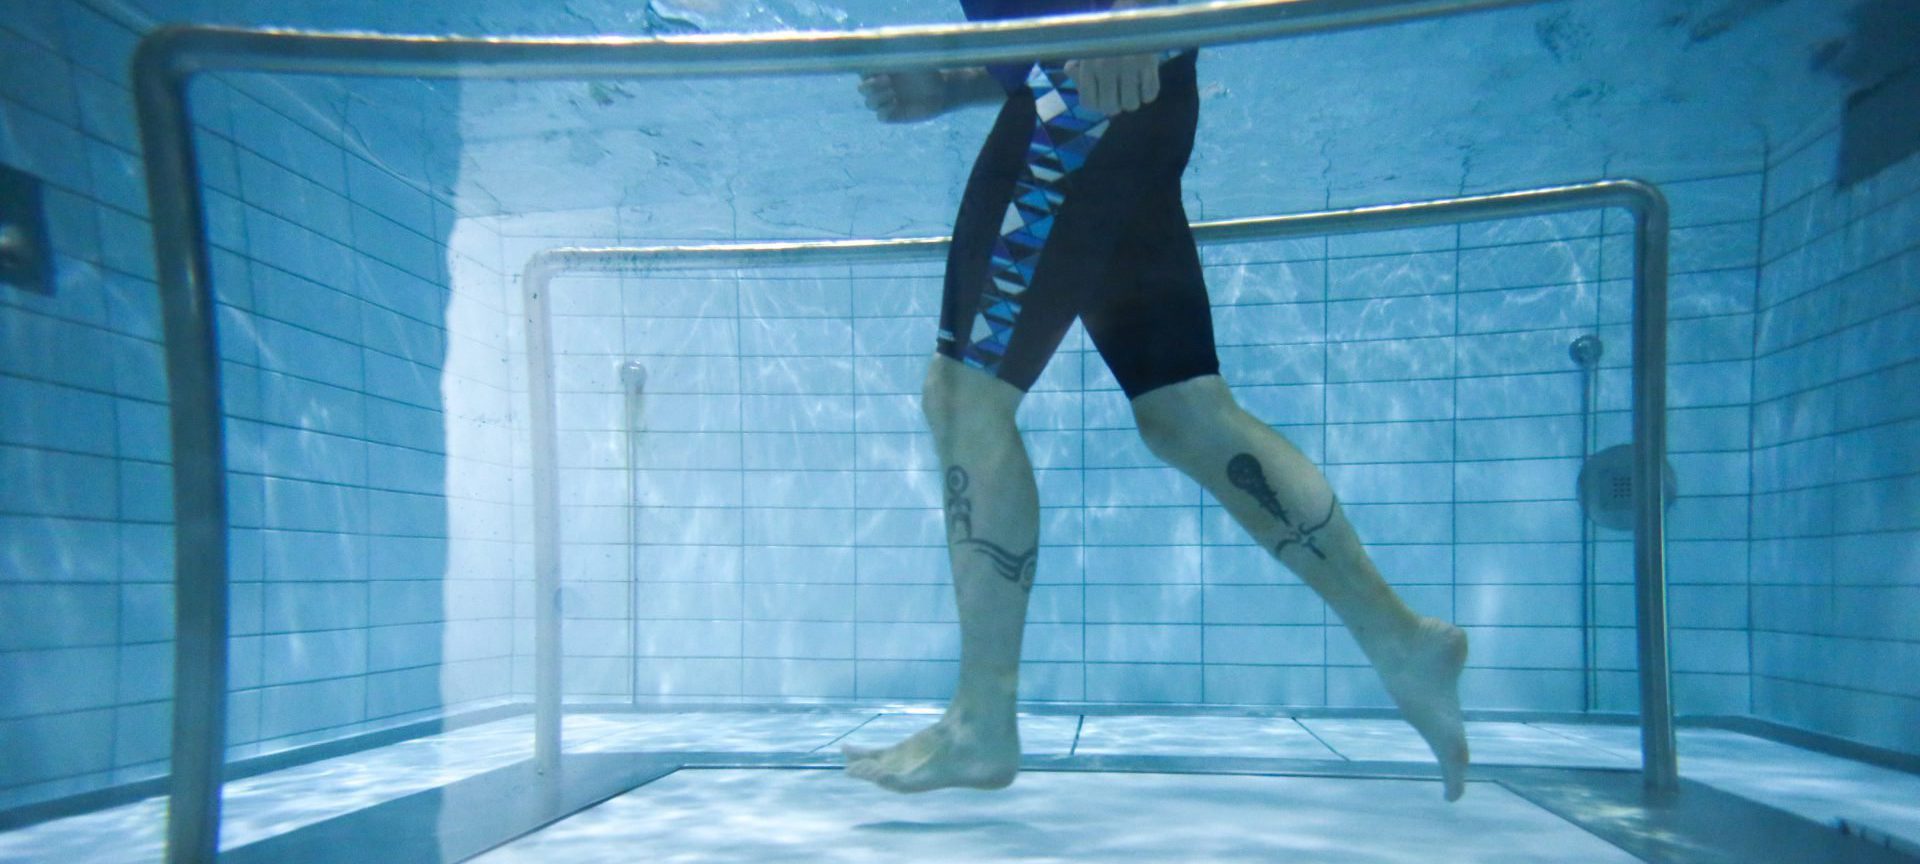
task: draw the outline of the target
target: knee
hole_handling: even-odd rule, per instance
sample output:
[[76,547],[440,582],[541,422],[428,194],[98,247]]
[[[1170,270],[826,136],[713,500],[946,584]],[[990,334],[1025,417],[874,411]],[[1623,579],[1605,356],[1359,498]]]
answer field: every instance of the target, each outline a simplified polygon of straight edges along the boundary
[[1205,376],[1148,391],[1132,401],[1132,407],[1137,426],[1144,443],[1157,457],[1176,467],[1186,464],[1196,455],[1203,455],[1209,451],[1209,442],[1218,438],[1223,427],[1240,410],[1223,381],[1217,376]]
[[1148,450],[1164,462],[1177,467],[1187,462],[1187,455],[1198,448],[1193,442],[1199,433],[1191,419],[1174,412],[1149,411],[1145,412],[1136,411],[1135,415],[1139,433]]
[[1021,393],[1010,384],[942,356],[937,356],[929,367],[922,389],[922,412],[937,440],[980,438],[982,433],[1015,429],[1014,416]]

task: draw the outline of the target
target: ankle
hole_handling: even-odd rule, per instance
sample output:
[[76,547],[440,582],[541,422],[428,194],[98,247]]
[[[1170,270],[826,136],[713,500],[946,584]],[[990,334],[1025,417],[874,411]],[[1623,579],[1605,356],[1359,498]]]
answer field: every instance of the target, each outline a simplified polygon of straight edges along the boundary
[[1393,615],[1358,626],[1349,626],[1353,636],[1366,655],[1375,662],[1396,660],[1416,649],[1419,638],[1426,628],[1424,617],[1409,612],[1403,615]]
[[996,689],[992,692],[966,691],[956,694],[946,710],[946,718],[968,725],[983,724],[1001,725],[1012,722],[1017,712],[1017,698],[1011,689],[1003,690]]

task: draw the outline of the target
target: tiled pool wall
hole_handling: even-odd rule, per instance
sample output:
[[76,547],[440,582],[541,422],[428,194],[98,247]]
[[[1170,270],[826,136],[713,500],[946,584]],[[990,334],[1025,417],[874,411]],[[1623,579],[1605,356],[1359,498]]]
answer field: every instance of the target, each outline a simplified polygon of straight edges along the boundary
[[[0,738],[8,755],[0,769],[5,804],[50,797],[163,771],[168,731],[171,548],[167,421],[157,310],[138,171],[130,166],[137,145],[125,92],[124,57],[110,58],[116,33],[129,46],[134,36],[86,10],[49,4],[8,4],[0,37],[6,163],[42,177],[60,285],[51,298],[0,288],[0,358],[5,410],[0,410],[0,505],[6,564],[0,589]],[[66,51],[75,31],[94,31],[83,51]]]
[[1830,122],[1804,144],[1785,149],[1769,160],[1754,377],[1752,558],[1753,714],[1909,752],[1920,750],[1920,682],[1913,673],[1920,656],[1920,470],[1920,157],[1911,157],[1850,188],[1837,188],[1830,178],[1842,137],[1838,122]]
[[[339,112],[312,120],[237,96],[230,107],[238,185],[223,195],[217,146],[206,151],[213,242],[227,271],[216,274],[216,285],[244,287],[227,298],[221,319],[234,543],[232,740],[270,749],[510,699],[513,546],[510,403],[498,242],[480,227],[461,225],[445,197],[458,149],[448,130],[453,109],[417,84],[357,82],[303,101]],[[221,119],[217,102],[202,113],[207,124]]]
[[[568,609],[567,690],[581,701],[643,697],[942,698],[957,671],[958,632],[939,519],[938,471],[916,400],[937,316],[941,269],[936,263],[728,274],[563,277],[554,286]],[[1630,244],[1625,220],[1591,212],[1548,219],[1211,248],[1206,253],[1224,375],[1245,405],[1321,462],[1384,570],[1416,608],[1462,622],[1476,640],[1468,702],[1479,708],[1631,710],[1635,700],[1629,548],[1623,533],[1598,531],[1594,694],[1583,670],[1580,510],[1573,497],[1582,448],[1581,375],[1567,349],[1577,335],[1599,332],[1610,346],[1597,381],[1597,445],[1627,441]],[[1360,653],[1314,595],[1252,545],[1199,487],[1155,460],[1138,440],[1124,397],[1077,326],[1023,406],[1021,418],[1040,481],[1043,550],[1024,651],[1023,696],[1033,700],[1332,706],[1387,705]],[[1747,711],[1747,423],[1762,172],[1666,183],[1675,208],[1673,397],[1674,459],[1685,493],[1672,518],[1676,677],[1682,711],[1719,714]],[[629,529],[621,364],[632,358],[649,368],[634,462],[641,507]],[[628,530],[640,543],[629,574]],[[640,609],[637,651],[628,607]]]
[[[455,234],[447,194],[454,157],[446,97],[417,85],[357,82],[350,94],[329,82],[238,77],[197,83],[193,94],[220,306],[233,532],[229,741],[236,758],[508,698],[512,569],[504,312],[497,240],[475,226]],[[8,4],[0,15],[1,159],[45,178],[61,285],[52,297],[0,291],[0,516],[6,551],[0,592],[0,806],[16,805],[165,774],[169,732],[173,629],[171,474],[159,311],[126,62],[143,20],[128,7],[65,2]],[[182,17],[185,11],[154,2],[154,18]]]

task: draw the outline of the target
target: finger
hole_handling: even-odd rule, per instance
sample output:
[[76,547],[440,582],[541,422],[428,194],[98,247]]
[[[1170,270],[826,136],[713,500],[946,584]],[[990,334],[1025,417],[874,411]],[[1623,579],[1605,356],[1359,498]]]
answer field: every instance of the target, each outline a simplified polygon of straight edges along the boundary
[[1140,95],[1141,85],[1139,73],[1129,65],[1119,75],[1120,80],[1116,95],[1118,111],[1123,112],[1135,110],[1140,106]]
[[1098,110],[1101,89],[1100,84],[1100,71],[1096,63],[1089,62],[1080,64],[1079,69],[1080,74],[1073,78],[1079,89],[1079,103],[1092,110]]
[[1095,97],[1092,107],[1097,111],[1103,114],[1112,114],[1115,102],[1115,90],[1117,82],[1110,69],[1105,68],[1104,64],[1091,76],[1095,87]]

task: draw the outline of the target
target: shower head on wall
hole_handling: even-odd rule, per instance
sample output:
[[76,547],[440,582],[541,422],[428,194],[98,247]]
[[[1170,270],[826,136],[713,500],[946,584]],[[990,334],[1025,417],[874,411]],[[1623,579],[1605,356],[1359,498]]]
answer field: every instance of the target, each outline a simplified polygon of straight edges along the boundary
[[647,370],[644,364],[638,360],[630,360],[622,365],[620,372],[621,381],[624,389],[629,392],[635,392],[644,390],[647,377]]

